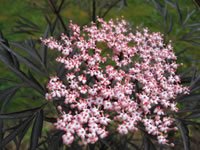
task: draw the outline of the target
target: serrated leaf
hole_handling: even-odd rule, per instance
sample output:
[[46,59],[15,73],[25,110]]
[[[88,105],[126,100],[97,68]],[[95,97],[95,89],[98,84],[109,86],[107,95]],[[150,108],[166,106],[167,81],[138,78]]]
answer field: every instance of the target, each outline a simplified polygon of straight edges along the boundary
[[177,125],[180,130],[181,135],[183,140],[184,150],[190,150],[190,145],[189,136],[189,132],[187,127],[181,120],[177,119],[176,118],[176,123]]
[[30,150],[36,150],[38,145],[39,137],[41,137],[43,124],[43,110],[41,110],[36,117],[35,120],[32,131],[31,137]]
[[0,142],[0,147],[3,148],[5,146],[18,135],[19,135],[26,126],[32,121],[33,117],[34,116],[31,117],[20,124],[20,126],[12,132],[5,138]]

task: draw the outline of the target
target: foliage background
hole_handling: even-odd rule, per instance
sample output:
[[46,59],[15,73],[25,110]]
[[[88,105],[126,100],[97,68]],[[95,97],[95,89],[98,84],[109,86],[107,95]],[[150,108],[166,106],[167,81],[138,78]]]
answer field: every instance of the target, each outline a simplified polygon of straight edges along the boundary
[[[199,94],[199,74],[200,64],[199,66],[200,58],[200,12],[198,7],[194,0],[176,0],[172,1],[164,0],[126,0],[127,6],[114,8],[105,16],[105,20],[122,16],[133,25],[133,30],[136,26],[143,27],[148,27],[151,32],[160,32],[165,33],[165,29],[171,32],[166,33],[166,41],[170,39],[173,41],[174,50],[177,55],[181,53],[178,60],[179,63],[183,62],[184,66],[179,68],[179,73],[182,73],[183,78],[182,79],[186,85],[195,85],[196,89],[192,95],[197,96],[187,100],[193,100],[191,103],[179,103],[179,107],[184,112],[177,115],[183,119],[190,117],[188,121],[200,122],[199,117],[200,117],[199,104],[200,97]],[[51,21],[56,19],[56,16],[50,7],[46,0],[0,0],[0,29],[3,33],[4,37],[10,41],[24,41],[24,39],[34,40],[38,40],[38,37],[42,37],[47,26],[47,22],[44,16]],[[39,107],[47,101],[34,90],[30,88],[20,88],[12,98],[13,100],[9,103],[3,113],[8,113],[17,112],[28,109]],[[79,0],[65,0],[65,2],[60,13],[60,14],[63,19],[66,26],[67,26],[70,20],[80,25],[88,24],[91,20],[91,18],[85,8],[83,1]],[[186,149],[187,145],[182,146],[180,141],[187,142],[187,138],[183,135],[189,134],[191,142],[189,147],[193,150],[197,149],[200,142],[200,132],[198,124],[187,124],[188,130],[188,134],[183,127],[174,136],[180,140],[175,149]],[[3,100],[2,95],[6,89],[20,82],[19,78],[9,70],[7,66],[0,61],[0,100],[1,108],[2,110]],[[30,127],[22,142],[20,149],[28,149],[30,143],[32,130]],[[180,25],[180,13],[176,6],[170,5],[170,1],[179,5],[182,16],[182,23],[193,10],[195,12],[186,21],[186,25],[188,24],[192,26],[184,27]],[[54,128],[50,122],[44,122],[42,130],[42,134],[45,135]],[[40,83],[47,83],[48,79],[40,76],[33,72],[33,74]],[[32,28],[28,27],[24,24],[24,17],[36,25]],[[51,117],[55,117],[55,107],[49,103],[47,107],[53,111],[49,113]],[[159,3],[165,13],[167,9],[167,22],[163,17],[159,7]],[[5,124],[9,127],[17,125],[15,121],[8,122],[4,121]],[[48,61],[52,61],[54,58],[52,51],[48,53]],[[14,142],[10,142],[7,146],[8,149],[15,149]],[[57,37],[63,30],[61,26],[59,26],[56,33]],[[23,56],[27,55],[17,47],[16,51]],[[27,68],[22,65],[21,68],[24,72],[28,72]],[[141,139],[140,135],[136,133],[136,139]],[[159,25],[158,21],[164,25],[164,27]],[[185,40],[191,40],[189,41],[184,41],[183,38],[186,34]],[[55,71],[51,71],[51,74],[55,74]],[[13,80],[16,82],[10,82],[7,80]],[[160,145],[159,149],[165,148]],[[137,144],[141,144],[141,142],[136,141]],[[38,50],[40,47],[36,45]],[[170,15],[173,19],[173,23],[172,21]],[[182,100],[182,102],[186,101],[186,100]],[[60,1],[57,2],[59,5]]]

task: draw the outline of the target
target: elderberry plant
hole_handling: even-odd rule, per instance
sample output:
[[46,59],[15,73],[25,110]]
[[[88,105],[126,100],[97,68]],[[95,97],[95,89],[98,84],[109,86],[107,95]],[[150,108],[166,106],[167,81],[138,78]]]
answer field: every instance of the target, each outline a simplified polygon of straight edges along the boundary
[[[99,28],[95,23],[91,22],[91,26],[84,26],[82,29],[77,25],[70,22],[70,26],[71,36],[69,37],[64,34],[61,35],[61,40],[57,40],[52,37],[40,40],[51,49],[57,49],[61,54],[55,61],[64,64],[67,71],[65,82],[61,81],[57,76],[52,76],[47,86],[49,91],[46,95],[46,99],[55,101],[63,97],[64,102],[64,106],[60,105],[57,107],[61,114],[55,124],[57,129],[65,131],[65,134],[62,136],[64,144],[69,145],[75,140],[81,140],[83,144],[93,143],[97,142],[99,138],[104,139],[109,133],[108,126],[115,126],[117,131],[123,135],[136,131],[139,127],[139,122],[142,123],[147,133],[156,136],[159,143],[168,145],[167,135],[170,130],[178,130],[173,124],[174,119],[169,116],[168,112],[173,111],[177,112],[176,102],[174,100],[180,93],[189,94],[189,87],[183,87],[180,83],[180,78],[176,73],[177,67],[181,65],[176,63],[176,59],[171,42],[164,44],[161,33],[149,33],[147,27],[141,32],[137,30],[135,34],[129,32],[129,28],[127,28],[127,23],[124,19],[113,21],[112,19],[107,22],[100,18],[96,18],[100,24]],[[107,47],[106,51],[97,45],[104,43]],[[108,50],[110,54],[104,56]],[[173,142],[170,145],[173,146]]]

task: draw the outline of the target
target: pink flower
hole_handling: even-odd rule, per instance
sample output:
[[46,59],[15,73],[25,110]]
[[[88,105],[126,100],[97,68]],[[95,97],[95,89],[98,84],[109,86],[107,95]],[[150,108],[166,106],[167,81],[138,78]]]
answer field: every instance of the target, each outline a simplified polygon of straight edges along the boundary
[[[62,82],[57,76],[51,77],[47,87],[49,91],[46,95],[46,100],[54,100],[54,98],[64,98],[66,107],[59,106],[59,110],[62,114],[55,125],[57,129],[67,132],[63,136],[63,143],[67,145],[71,144],[78,137],[84,144],[97,142],[98,138],[105,138],[109,132],[106,127],[113,124],[118,124],[117,131],[121,134],[127,134],[132,131],[133,132],[137,130],[138,122],[143,123],[147,133],[157,136],[158,142],[162,144],[168,144],[167,135],[168,131],[172,129],[173,119],[165,116],[165,110],[178,111],[176,104],[173,100],[180,93],[189,94],[189,89],[180,85],[180,78],[176,73],[177,67],[180,65],[175,63],[176,57],[170,42],[165,46],[161,33],[149,33],[146,27],[141,32],[137,30],[135,34],[129,33],[129,29],[126,28],[127,23],[124,19],[113,21],[112,19],[107,22],[100,18],[97,19],[100,24],[99,28],[93,23],[89,26],[84,26],[82,29],[77,25],[70,22],[70,28],[72,32],[71,37],[61,34],[61,41],[56,40],[52,37],[41,41],[51,49],[56,49],[62,54],[55,61],[64,64],[67,71],[66,78],[66,82]],[[98,43],[104,43],[108,48],[106,50],[99,46]],[[108,49],[110,54],[103,55]],[[70,110],[65,109],[70,107]],[[128,43],[135,43],[133,45]]]

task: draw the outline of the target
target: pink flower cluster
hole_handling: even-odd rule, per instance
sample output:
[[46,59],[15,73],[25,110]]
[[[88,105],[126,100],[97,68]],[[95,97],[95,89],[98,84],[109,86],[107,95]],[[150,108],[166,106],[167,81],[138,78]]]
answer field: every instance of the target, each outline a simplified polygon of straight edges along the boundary
[[[112,19],[107,22],[98,17],[99,27],[93,23],[89,26],[85,26],[81,29],[78,25],[70,23],[70,28],[72,32],[70,38],[62,33],[60,42],[52,37],[42,40],[45,45],[52,49],[57,49],[62,55],[57,58],[57,62],[63,63],[68,71],[65,82],[60,81],[57,76],[51,77],[47,87],[50,92],[46,94],[46,99],[51,100],[55,98],[64,98],[65,105],[71,108],[69,113],[60,106],[58,108],[62,115],[55,124],[57,128],[66,132],[63,136],[63,142],[67,145],[71,144],[77,138],[81,139],[84,144],[97,142],[98,138],[105,138],[108,134],[108,125],[118,124],[117,131],[121,134],[128,134],[128,132],[138,130],[138,122],[142,123],[149,134],[156,135],[159,143],[168,145],[167,134],[169,130],[175,130],[176,128],[172,127],[173,123],[173,119],[167,115],[167,111],[179,111],[174,100],[179,93],[189,94],[188,88],[180,85],[180,77],[174,73],[179,65],[175,63],[176,58],[171,43],[165,45],[161,33],[149,33],[145,27],[142,32],[136,31],[136,34],[131,33],[127,27],[127,23],[124,19],[113,21]],[[97,46],[100,43],[104,43],[106,47]]]

